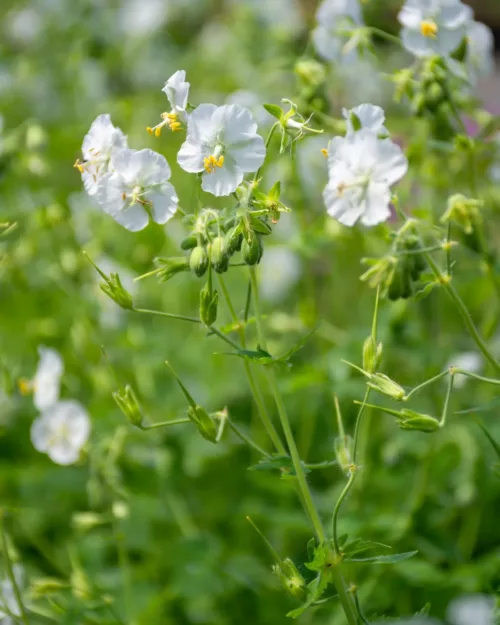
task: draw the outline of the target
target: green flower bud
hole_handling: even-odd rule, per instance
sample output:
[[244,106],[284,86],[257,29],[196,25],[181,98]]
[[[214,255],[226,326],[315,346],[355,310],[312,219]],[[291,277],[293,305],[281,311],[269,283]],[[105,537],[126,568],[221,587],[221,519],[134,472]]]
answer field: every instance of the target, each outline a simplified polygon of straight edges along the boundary
[[325,82],[326,76],[326,71],[324,65],[313,59],[306,59],[304,60],[299,60],[295,66],[295,72],[302,81],[309,86],[314,87],[318,87]]
[[139,428],[142,428],[143,421],[143,417],[140,405],[131,387],[128,385],[122,390],[113,392],[112,395],[116,403],[122,412],[124,414],[131,424]]
[[68,588],[67,582],[54,578],[45,577],[36,579],[30,584],[30,595],[35,599],[40,599],[59,592]]
[[181,242],[180,246],[182,250],[190,250],[196,247],[198,243],[198,239],[197,239],[196,235],[192,234],[187,237]]
[[387,376],[380,373],[375,373],[369,377],[369,382],[367,383],[369,387],[398,401],[404,400],[405,395],[405,391],[402,387]]
[[393,280],[398,263],[398,259],[393,256],[387,256],[380,259],[364,259],[363,263],[372,265],[360,278],[360,280],[367,282],[371,288],[381,287],[382,293],[386,293]]
[[208,267],[209,261],[208,255],[206,249],[201,246],[197,246],[192,250],[189,261],[191,271],[198,277],[202,277],[205,273]]
[[189,406],[187,410],[187,415],[189,419],[195,423],[201,435],[206,439],[213,443],[217,443],[217,429],[212,419],[203,407],[196,405],[195,407]]
[[425,112],[427,101],[424,93],[419,92],[412,98],[411,105],[412,110],[416,116],[421,116]]
[[472,234],[477,224],[481,219],[481,214],[480,210],[484,203],[480,200],[468,198],[461,194],[455,194],[449,198],[446,212],[441,218],[441,223],[447,223],[452,221],[460,226],[467,235]]
[[441,85],[437,82],[433,82],[427,89],[425,95],[425,101],[427,109],[431,111],[435,111],[441,104],[446,98],[446,93]]
[[306,590],[306,583],[304,579],[293,562],[290,558],[286,558],[278,564],[273,565],[272,570],[278,577],[284,589],[290,594],[295,597],[304,595]]
[[228,256],[232,256],[236,251],[240,251],[241,249],[243,238],[243,233],[236,227],[228,231],[225,238],[226,252]]
[[213,241],[210,248],[210,256],[213,269],[218,273],[223,273],[227,271],[229,262],[229,257],[227,253],[225,241],[224,237],[218,236]]
[[363,347],[363,369],[369,373],[374,373],[380,365],[382,357],[382,343],[377,343],[375,339],[370,335],[365,341]]
[[252,231],[248,240],[244,238],[241,249],[243,259],[246,264],[250,265],[254,265],[259,263],[262,257],[263,252],[263,248],[260,236]]
[[118,274],[112,272],[109,277],[106,278],[105,282],[100,284],[100,289],[121,307],[121,308],[131,310],[133,307],[133,300],[131,295],[126,291],[122,285]]
[[218,292],[215,290],[211,291],[206,284],[200,292],[200,318],[203,324],[209,327],[217,320],[218,296]]
[[159,268],[157,272],[157,276],[160,282],[165,282],[167,281],[178,273],[189,270],[190,268],[188,257],[175,257],[173,258],[156,258],[155,262]]
[[353,439],[348,435],[345,436],[337,437],[334,442],[334,448],[336,459],[342,471],[345,475],[349,475],[350,473],[353,462]]
[[402,409],[398,418],[398,424],[401,429],[406,430],[414,430],[429,433],[434,432],[440,428],[440,423],[436,418],[425,414],[421,414],[408,409]]

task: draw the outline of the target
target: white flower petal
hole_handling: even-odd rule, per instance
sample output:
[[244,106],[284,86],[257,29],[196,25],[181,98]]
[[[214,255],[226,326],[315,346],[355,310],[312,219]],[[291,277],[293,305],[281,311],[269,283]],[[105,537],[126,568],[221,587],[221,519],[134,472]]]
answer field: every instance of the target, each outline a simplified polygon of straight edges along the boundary
[[189,115],[188,122],[188,135],[195,143],[206,143],[210,144],[215,142],[215,131],[212,119],[213,114],[217,110],[217,106],[212,104],[201,104]]
[[456,29],[465,26],[473,19],[474,11],[470,6],[466,5],[459,1],[455,0],[444,0],[440,16],[440,23],[445,27],[449,29]]
[[35,449],[40,452],[46,452],[48,447],[48,441],[50,433],[49,422],[41,416],[32,423],[30,434],[32,443]]
[[35,375],[33,379],[34,393],[33,401],[36,408],[41,411],[56,403],[59,398],[60,388],[60,379],[63,373],[64,367],[62,359],[57,351],[52,349],[41,346],[38,350],[40,358]]
[[378,133],[384,131],[385,113],[383,109],[379,106],[368,104],[363,104],[354,108],[350,111],[345,111],[344,116],[348,125],[348,131],[353,130],[350,118],[350,113],[354,113],[360,121],[362,128]]
[[266,154],[265,144],[263,138],[259,135],[254,134],[248,136],[248,138],[241,137],[240,141],[230,146],[228,152],[239,168],[244,172],[254,172],[258,170],[264,162]]
[[373,182],[368,188],[363,203],[363,213],[360,220],[364,226],[371,227],[384,222],[391,216],[390,205],[391,194],[388,186],[383,184]]
[[254,136],[257,130],[257,125],[251,113],[248,109],[236,104],[219,106],[212,116],[212,121],[220,137],[221,143],[228,147],[235,143],[241,142],[248,135]]
[[378,182],[383,182],[391,186],[403,178],[408,170],[408,162],[406,157],[402,150],[399,146],[388,139],[379,142],[378,147],[379,160],[373,175]]
[[358,0],[326,0],[320,5],[316,15],[316,19],[319,24],[328,28],[335,27],[339,20],[339,17],[349,17],[358,24],[362,24],[362,13],[360,4]]
[[57,464],[63,466],[67,466],[76,463],[80,456],[80,450],[74,447],[68,441],[62,441],[59,443],[54,445],[47,450],[47,454],[52,461]]
[[99,116],[95,119],[83,141],[82,150],[83,158],[88,161],[93,161],[96,157],[102,160],[108,159],[112,150],[127,147],[127,139],[123,132],[112,124],[110,116],[107,113]]
[[495,621],[494,608],[495,602],[494,598],[489,596],[476,594],[477,595],[466,595],[455,600],[449,605],[447,613],[447,620],[453,625],[495,625]]
[[155,222],[159,224],[164,224],[175,215],[179,201],[174,188],[170,183],[165,183],[158,189],[149,193],[148,194],[147,199],[152,202],[152,217]]
[[162,91],[165,93],[171,105],[174,112],[181,114],[185,112],[188,100],[190,86],[190,82],[186,82],[186,72],[183,70],[179,70],[172,75],[167,81]]
[[204,159],[212,154],[212,149],[196,141],[188,135],[186,140],[181,147],[177,156],[177,162],[181,168],[190,173],[198,173],[204,171]]
[[321,26],[319,26],[312,31],[312,39],[317,53],[324,59],[328,61],[338,61],[341,56],[341,51],[343,43],[338,37],[332,36],[329,30]]
[[244,179],[243,171],[234,163],[228,158],[226,158],[224,166],[216,169],[213,173],[204,173],[202,177],[202,189],[216,196],[227,196],[234,192]]
[[99,179],[97,187],[96,200],[103,211],[110,215],[114,215],[120,212],[124,207],[126,203],[122,196],[125,191],[128,190],[122,177],[117,173],[107,173]]
[[131,232],[137,232],[145,228],[149,222],[149,217],[147,212],[143,206],[137,203],[110,215],[121,225]]
[[140,172],[136,182],[144,186],[155,185],[164,183],[168,181],[171,175],[171,169],[165,157],[161,154],[149,149],[144,149],[137,152],[133,158],[137,159],[140,163]]

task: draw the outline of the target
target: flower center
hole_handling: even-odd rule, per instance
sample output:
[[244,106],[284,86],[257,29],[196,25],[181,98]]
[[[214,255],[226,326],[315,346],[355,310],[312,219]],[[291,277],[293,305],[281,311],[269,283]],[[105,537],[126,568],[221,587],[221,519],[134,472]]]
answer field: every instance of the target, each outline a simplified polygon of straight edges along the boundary
[[151,136],[160,137],[163,127],[167,126],[172,132],[180,131],[182,128],[182,123],[179,119],[179,115],[173,111],[169,113],[165,112],[161,114],[162,120],[164,120],[154,127],[147,127],[146,130]]
[[368,173],[365,175],[361,175],[350,183],[342,181],[337,185],[337,197],[344,197],[346,191],[353,189],[358,189],[363,197],[369,185],[371,177]]
[[121,197],[124,202],[129,201],[129,207],[137,203],[145,207],[150,207],[151,203],[149,200],[143,199],[142,195],[145,195],[146,191],[144,188],[137,184],[130,193],[123,192]]
[[206,173],[214,173],[217,168],[222,168],[224,163],[224,155],[217,156],[217,154],[214,154],[204,158],[204,166]]
[[425,37],[429,38],[436,39],[438,32],[439,28],[435,21],[431,20],[425,20],[421,22],[420,27],[421,34]]

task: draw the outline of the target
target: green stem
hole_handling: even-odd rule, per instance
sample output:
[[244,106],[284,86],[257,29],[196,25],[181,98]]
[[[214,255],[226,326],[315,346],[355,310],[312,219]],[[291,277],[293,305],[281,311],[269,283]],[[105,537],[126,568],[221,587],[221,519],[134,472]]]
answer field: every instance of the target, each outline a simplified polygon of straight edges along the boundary
[[371,389],[367,388],[364,398],[357,415],[355,426],[353,441],[353,456],[352,460],[355,465],[356,462],[357,453],[359,441],[360,426],[362,420],[362,416],[370,395]]
[[427,386],[444,377],[449,374],[449,370],[446,370],[424,382],[413,389],[409,393],[405,395],[404,400],[406,401],[415,393]]
[[340,510],[341,506],[343,502],[350,490],[354,482],[356,473],[355,467],[353,467],[350,472],[349,478],[337,501],[333,512],[332,519],[332,525],[333,541],[336,554],[339,555],[341,554],[340,546],[338,538],[337,525],[338,527],[338,517]]
[[451,373],[449,379],[448,387],[443,408],[441,419],[439,423],[440,427],[444,427],[446,420],[449,404],[453,388],[454,378],[455,373]]
[[[319,543],[323,544],[326,540],[325,532],[320,518],[312,497],[298,450],[293,434],[284,402],[279,391],[273,369],[268,368],[268,380],[276,405],[282,427],[292,460],[302,500],[312,524]],[[344,579],[339,564],[331,568],[332,579],[335,586],[349,625],[357,625],[357,616],[353,600],[348,593]],[[266,342],[261,317],[258,287],[255,268],[250,266],[250,275],[256,320],[260,345],[265,349]]]
[[376,35],[386,40],[399,46],[403,46],[401,39],[397,36],[375,27],[366,27],[366,30],[370,32],[371,34]]
[[191,317],[179,314],[169,313],[161,311],[133,308],[132,310],[135,312],[165,317],[175,319],[182,320],[194,323],[201,323],[200,319],[196,317]]
[[189,423],[192,421],[188,418],[180,418],[178,419],[156,423],[145,426],[142,426],[141,430],[148,430],[155,429],[172,425]]
[[4,523],[3,513],[0,513],[0,528],[3,552],[5,560],[7,576],[13,589],[20,613],[21,620],[25,625],[29,625],[27,614],[18,584],[15,578],[12,562],[10,557]]
[[[280,121],[278,121],[274,123],[269,132],[265,142],[266,152],[274,135],[275,132],[280,125]],[[255,174],[253,180],[254,183],[258,181],[259,178],[263,168],[264,164],[262,164]]]
[[249,437],[240,430],[231,419],[227,418],[227,422],[229,426],[239,438],[256,451],[264,457],[269,457],[269,454],[259,446]]
[[121,532],[119,526],[116,522],[114,525],[114,533],[122,579],[122,586],[123,602],[126,616],[130,618],[131,612],[131,600],[133,596],[129,560],[124,541],[124,535],[122,531]]
[[215,327],[214,326],[210,326],[209,328],[210,332],[211,332],[217,336],[222,340],[229,345],[238,352],[240,352],[240,346],[226,336]]
[[453,374],[461,374],[486,383],[496,385],[500,385],[500,380],[489,378],[482,376],[457,368],[453,368]]
[[435,276],[442,285],[450,297],[455,303],[472,339],[473,339],[486,360],[493,366],[496,371],[500,372],[500,366],[485,344],[477,329],[465,304],[451,282],[450,277],[443,276],[434,260],[430,254],[426,253],[424,255]]

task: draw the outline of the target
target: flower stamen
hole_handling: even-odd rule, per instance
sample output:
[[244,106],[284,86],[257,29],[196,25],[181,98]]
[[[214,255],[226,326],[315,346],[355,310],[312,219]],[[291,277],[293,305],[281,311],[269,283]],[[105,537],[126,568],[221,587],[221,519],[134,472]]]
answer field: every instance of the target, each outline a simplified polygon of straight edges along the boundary
[[147,127],[146,130],[150,136],[160,137],[163,127],[167,126],[173,133],[182,129],[182,123],[179,119],[178,114],[173,112],[169,113],[165,112],[161,114],[161,116],[163,121],[153,127]]
[[432,20],[425,20],[421,22],[420,27],[421,34],[425,37],[433,39],[437,38],[439,28],[437,24]]
[[222,168],[224,163],[224,155],[219,156],[218,158],[214,155],[204,158],[204,166],[206,173],[214,173],[216,170],[216,168]]

